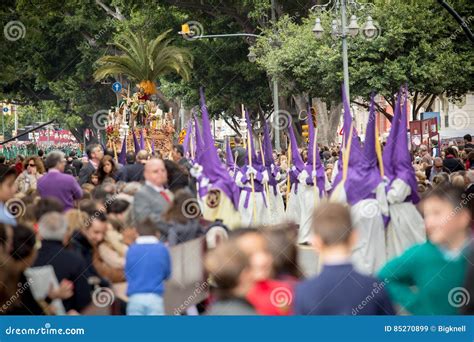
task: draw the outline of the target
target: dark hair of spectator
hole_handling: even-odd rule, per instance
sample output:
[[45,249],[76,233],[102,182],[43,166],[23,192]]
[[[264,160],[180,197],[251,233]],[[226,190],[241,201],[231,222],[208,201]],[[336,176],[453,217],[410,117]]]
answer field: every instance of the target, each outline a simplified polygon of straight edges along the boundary
[[155,236],[159,231],[157,224],[152,220],[150,218],[146,218],[146,219],[140,222],[137,226],[137,231],[140,236]]
[[42,198],[36,203],[35,210],[35,217],[37,221],[45,214],[49,212],[57,212],[62,213],[64,209],[64,207],[62,203],[55,198],[51,197],[44,197],[46,198]]
[[117,199],[113,201],[107,206],[107,213],[120,214],[124,212],[129,208],[130,204],[128,201],[120,199]]
[[35,247],[36,241],[36,236],[34,231],[28,227],[20,224],[14,228],[13,233],[13,246],[11,255],[13,259],[18,261],[23,260],[30,256],[33,251]]
[[179,144],[174,144],[173,148],[174,146],[174,148],[181,156],[182,158],[184,155],[184,150],[183,145]]
[[10,177],[16,178],[16,171],[14,167],[11,167],[4,164],[0,164],[0,183],[2,183],[4,182]]
[[163,160],[167,171],[168,183],[168,189],[174,193],[180,189],[186,188],[189,184],[189,176],[187,171],[178,164],[173,161],[169,160]]

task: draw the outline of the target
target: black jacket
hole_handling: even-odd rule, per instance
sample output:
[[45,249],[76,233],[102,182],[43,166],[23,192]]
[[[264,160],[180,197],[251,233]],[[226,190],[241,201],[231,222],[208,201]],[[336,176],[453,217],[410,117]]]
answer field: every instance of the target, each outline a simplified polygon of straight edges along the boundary
[[88,182],[90,177],[96,170],[93,165],[90,162],[85,165],[83,165],[80,171],[78,176],[79,178],[79,184],[82,185]]
[[73,235],[71,242],[71,248],[75,251],[81,255],[85,263],[85,268],[83,272],[83,276],[88,282],[91,292],[94,288],[95,283],[101,287],[109,287],[110,283],[105,279],[101,277],[95,268],[93,264],[94,254],[94,248],[89,242],[86,237],[80,231],[76,231]]
[[85,261],[83,259],[79,254],[74,251],[66,249],[60,241],[47,240],[43,240],[41,247],[38,252],[37,258],[33,267],[51,265],[55,272],[55,273],[59,283],[64,279],[71,280],[74,284],[74,293],[72,297],[63,301],[66,311],[73,309],[79,312],[85,308],[91,302],[90,289],[87,279],[83,274],[86,267]]
[[117,176],[117,180],[119,181],[130,182],[137,181],[135,182],[140,182],[144,180],[143,171],[144,173],[144,164],[140,163],[137,163],[133,164],[129,164],[125,165],[119,169]]
[[453,172],[460,171],[464,171],[465,169],[463,164],[461,160],[453,157],[454,156],[447,156],[443,161],[443,166],[448,169],[451,173]]

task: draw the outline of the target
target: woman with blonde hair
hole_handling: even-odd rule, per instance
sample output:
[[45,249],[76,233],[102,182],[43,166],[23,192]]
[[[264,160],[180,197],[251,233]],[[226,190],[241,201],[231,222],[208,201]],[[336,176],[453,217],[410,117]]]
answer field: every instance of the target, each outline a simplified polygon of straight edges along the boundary
[[17,185],[18,191],[22,193],[26,193],[30,190],[37,190],[37,182],[39,179],[45,172],[44,166],[42,161],[39,157],[31,156],[26,158],[24,162],[24,171],[16,178],[15,183]]
[[86,228],[88,219],[89,221],[89,216],[85,212],[78,209],[70,209],[65,213],[65,217],[67,222],[67,231],[65,235],[65,241],[63,241],[64,245],[68,245],[72,236],[76,231],[80,231]]

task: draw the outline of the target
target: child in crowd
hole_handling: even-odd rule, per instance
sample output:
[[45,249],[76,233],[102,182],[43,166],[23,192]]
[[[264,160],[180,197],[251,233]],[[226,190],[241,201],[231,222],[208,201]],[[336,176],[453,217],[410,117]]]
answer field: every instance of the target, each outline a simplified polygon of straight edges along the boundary
[[341,204],[333,203],[327,203],[318,207],[313,214],[312,223],[314,234],[312,244],[318,252],[323,264],[322,272],[317,276],[304,282],[297,286],[295,292],[294,311],[296,315],[393,315],[394,311],[391,303],[384,289],[385,284],[382,282],[378,283],[375,278],[357,273],[350,261],[352,248],[356,240],[356,235],[353,229],[349,209]]
[[207,314],[212,315],[255,315],[256,313],[253,307],[245,298],[248,292],[254,283],[252,271],[250,267],[249,259],[245,253],[239,249],[238,245],[234,241],[229,241],[221,244],[206,255],[205,262],[205,267],[209,275],[211,285],[214,286],[213,293],[216,297],[216,301],[212,304],[210,309]]
[[[246,255],[249,259],[249,264],[254,284],[247,293],[246,298],[254,307],[258,314],[265,315],[287,315],[291,314],[291,303],[293,296],[293,286],[296,281],[276,280],[277,273],[274,266],[275,258],[268,247],[273,242],[268,234],[261,234],[266,229],[262,228],[258,230],[245,228],[233,232],[231,238]],[[288,243],[296,246],[296,241]],[[280,250],[281,253],[286,251]]]
[[125,267],[125,274],[128,285],[127,294],[129,298],[127,308],[127,315],[164,315],[164,306],[163,295],[165,290],[164,283],[169,277],[171,273],[171,262],[169,252],[166,246],[159,241],[159,232],[155,223],[149,219],[146,219],[137,226],[139,236],[129,249],[126,256]]
[[427,193],[421,205],[424,215],[424,220],[429,240],[425,243],[416,245],[408,249],[400,256],[388,262],[379,274],[380,278],[387,280],[387,286],[391,298],[405,310],[413,314],[424,315],[445,315],[458,313],[457,296],[461,294],[467,266],[468,247],[471,235],[470,230],[471,216],[470,207],[472,199],[463,196],[463,190],[452,185],[444,184],[434,188]]

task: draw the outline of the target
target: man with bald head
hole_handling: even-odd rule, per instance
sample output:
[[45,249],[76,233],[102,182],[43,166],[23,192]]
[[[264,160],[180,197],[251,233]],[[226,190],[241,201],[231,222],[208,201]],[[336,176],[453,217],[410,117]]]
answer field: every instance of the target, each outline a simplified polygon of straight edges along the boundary
[[152,158],[145,164],[144,171],[145,184],[141,188],[134,196],[133,207],[134,218],[136,223],[140,223],[149,217],[154,222],[159,222],[161,215],[168,207],[172,199],[172,194],[165,188],[167,181],[167,171],[164,163],[162,159]]

